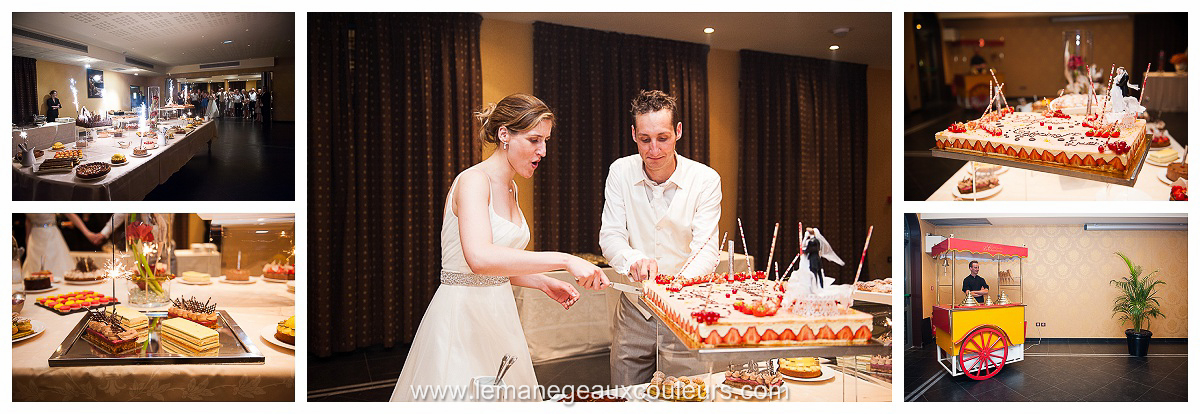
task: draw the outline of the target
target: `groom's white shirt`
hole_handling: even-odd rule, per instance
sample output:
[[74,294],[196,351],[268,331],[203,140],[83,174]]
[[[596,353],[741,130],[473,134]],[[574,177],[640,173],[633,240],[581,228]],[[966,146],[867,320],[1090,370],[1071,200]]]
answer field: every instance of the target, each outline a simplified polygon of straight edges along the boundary
[[[696,256],[682,275],[688,277],[710,273],[718,261],[718,241],[716,237],[721,209],[722,192],[719,173],[709,167],[676,154],[677,167],[669,179],[660,185],[649,179],[644,171],[642,159],[637,153],[617,160],[611,164],[605,187],[605,201],[599,240],[603,255],[618,273],[628,274],[630,266],[641,259],[652,258],[658,262],[659,274],[675,275],[694,252]],[[647,319],[652,315],[635,295],[626,293],[627,297]]]

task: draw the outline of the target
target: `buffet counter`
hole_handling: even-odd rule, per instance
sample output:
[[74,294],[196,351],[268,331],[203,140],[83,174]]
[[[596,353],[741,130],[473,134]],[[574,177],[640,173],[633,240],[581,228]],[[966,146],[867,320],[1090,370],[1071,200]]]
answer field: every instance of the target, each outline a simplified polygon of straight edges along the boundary
[[40,149],[49,148],[55,141],[66,143],[75,141],[77,133],[77,127],[73,122],[69,123],[50,122],[41,126],[30,128],[12,128],[11,154],[16,155],[19,151],[18,144],[21,143],[20,133],[25,132],[27,137],[26,139],[32,148]]
[[[210,285],[186,285],[174,280],[170,287],[172,297],[211,298],[238,323],[265,358],[264,364],[184,365],[123,365],[80,367],[49,367],[48,359],[86,313],[77,313],[61,316],[34,304],[37,297],[87,290],[111,294],[112,282],[93,285],[56,284],[54,291],[28,295],[20,315],[45,325],[45,331],[30,338],[12,344],[13,401],[293,401],[295,390],[295,351],[279,347],[262,338],[260,333],[295,314],[295,294],[287,292],[286,284],[257,281],[252,284],[238,285],[215,282]],[[125,282],[118,280],[116,298],[127,306],[128,291],[122,288]],[[14,292],[21,288],[13,284]]]
[[[97,138],[82,149],[85,157],[84,163],[99,161],[109,163],[113,154],[125,153],[128,163],[111,167],[111,172],[99,180],[87,181],[77,178],[74,171],[40,175],[33,172],[32,167],[21,167],[19,163],[13,163],[13,200],[135,200],[141,200],[155,188],[167,180],[194,156],[206,148],[216,137],[216,125],[211,121],[203,124],[184,136],[171,139],[167,145],[162,145],[161,140],[158,149],[150,150],[148,157],[136,157],[131,154],[139,139],[133,132],[127,132],[123,138]],[[120,149],[117,142],[124,140],[131,141],[129,148]],[[69,148],[74,148],[74,138],[62,141]],[[47,150],[43,158],[53,156],[53,151]],[[41,149],[48,148],[48,144],[35,147]]]
[[[1166,168],[1147,163],[1142,167],[1134,186],[1111,185],[1100,182],[1023,169],[1007,167],[997,176],[1002,189],[993,195],[983,197],[979,201],[1025,201],[1029,200],[1080,201],[1109,200],[1156,201],[1165,201],[1170,199],[1170,185],[1160,180],[1159,175],[1165,176]],[[961,199],[955,195],[957,183],[970,173],[970,162],[964,162],[963,166],[932,194],[926,201],[973,201],[969,194]],[[1172,138],[1170,147],[1183,155],[1184,148]]]
[[[613,289],[598,291],[579,288],[568,271],[546,272],[551,277],[568,282],[579,290],[580,298],[570,310],[564,310],[561,305],[548,297],[540,291],[519,287],[513,287],[517,307],[532,359],[534,363],[566,357],[591,354],[610,350],[612,324],[620,298],[620,292]],[[602,267],[604,272],[611,282],[634,284],[628,278],[615,272],[611,267]],[[735,271],[747,270],[747,255],[734,254]],[[720,252],[718,269],[728,270],[728,252]]]

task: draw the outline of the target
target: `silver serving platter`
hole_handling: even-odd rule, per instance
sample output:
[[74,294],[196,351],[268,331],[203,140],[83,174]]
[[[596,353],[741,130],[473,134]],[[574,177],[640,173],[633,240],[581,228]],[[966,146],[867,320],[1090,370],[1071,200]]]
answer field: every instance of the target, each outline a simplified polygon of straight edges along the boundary
[[260,364],[265,363],[265,357],[241,328],[229,315],[226,311],[219,310],[218,329],[220,346],[215,353],[211,351],[202,355],[181,354],[169,351],[160,347],[158,321],[167,318],[167,311],[152,311],[144,312],[149,319],[152,328],[146,341],[139,350],[128,352],[120,355],[110,354],[87,341],[83,337],[87,320],[87,313],[81,314],[81,319],[47,361],[50,367],[67,366],[136,365],[171,364],[229,364],[233,363]]

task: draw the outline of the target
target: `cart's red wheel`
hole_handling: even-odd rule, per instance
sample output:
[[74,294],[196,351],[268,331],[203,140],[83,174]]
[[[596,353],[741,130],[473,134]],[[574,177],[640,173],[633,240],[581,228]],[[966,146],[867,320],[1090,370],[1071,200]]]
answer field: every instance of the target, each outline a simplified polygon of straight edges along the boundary
[[990,378],[999,372],[1007,359],[1009,343],[1006,337],[997,329],[990,327],[982,327],[970,333],[961,343],[958,358],[959,367],[968,377],[977,380],[981,380]]

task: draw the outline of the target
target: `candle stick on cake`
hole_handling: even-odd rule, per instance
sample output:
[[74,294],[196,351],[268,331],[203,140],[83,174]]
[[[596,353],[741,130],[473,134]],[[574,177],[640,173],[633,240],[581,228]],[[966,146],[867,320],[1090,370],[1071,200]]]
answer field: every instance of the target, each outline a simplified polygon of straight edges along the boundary
[[1143,75],[1143,81],[1139,95],[1139,106],[1141,105],[1142,99],[1145,95],[1146,80],[1147,80],[1151,65],[1152,64],[1148,63],[1146,70]]
[[743,252],[748,256],[750,255],[746,241],[742,224],[740,217],[737,219],[738,223],[738,227],[741,239],[743,243]]
[[853,285],[857,284],[861,270],[870,241],[873,230],[873,226],[870,226],[868,232],[864,247],[856,273]]
[[[698,255],[699,252],[695,252],[697,253],[692,254],[676,274],[676,277],[680,276],[683,272]],[[701,251],[703,249],[715,234],[715,233],[709,236],[701,246]]]
[[773,255],[779,229],[779,223],[777,222],[774,227],[772,241],[768,258],[767,263],[769,264],[765,270],[770,271],[770,267],[773,259]]

